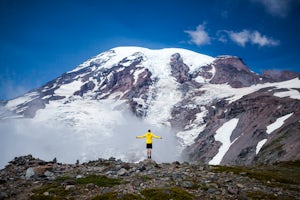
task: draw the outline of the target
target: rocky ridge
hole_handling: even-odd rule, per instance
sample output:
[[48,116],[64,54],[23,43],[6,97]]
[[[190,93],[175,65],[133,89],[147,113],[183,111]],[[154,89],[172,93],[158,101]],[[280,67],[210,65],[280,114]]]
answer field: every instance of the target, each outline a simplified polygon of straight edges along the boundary
[[[189,161],[194,161],[208,163],[218,150],[221,144],[215,141],[214,135],[216,131],[224,122],[235,118],[239,118],[239,125],[232,134],[230,140],[233,141],[238,138],[234,145],[230,148],[222,160],[221,164],[232,165],[238,165],[260,163],[272,163],[291,160],[300,160],[299,130],[300,124],[300,101],[295,99],[274,97],[273,93],[277,90],[271,88],[267,88],[245,96],[239,100],[230,104],[225,100],[220,100],[214,103],[212,107],[208,108],[209,111],[205,119],[208,122],[205,130],[195,139],[195,143],[186,148],[185,151]],[[266,128],[265,124],[269,124],[281,116],[286,115],[293,112],[293,117],[286,121],[284,126],[276,130],[271,134],[266,133]],[[257,143],[263,139],[267,139],[266,145],[257,153],[256,151]]]
[[0,199],[151,199],[245,199],[300,199],[299,170],[299,163],[280,164],[268,167],[260,166],[254,166],[245,168],[239,167],[214,166],[199,164],[182,163],[176,162],[159,164],[152,160],[145,160],[138,163],[129,163],[123,162],[114,158],[106,159],[100,159],[86,163],[66,164],[58,163],[56,159],[50,162],[48,162],[29,156],[17,157],[8,164],[5,168],[0,171]]

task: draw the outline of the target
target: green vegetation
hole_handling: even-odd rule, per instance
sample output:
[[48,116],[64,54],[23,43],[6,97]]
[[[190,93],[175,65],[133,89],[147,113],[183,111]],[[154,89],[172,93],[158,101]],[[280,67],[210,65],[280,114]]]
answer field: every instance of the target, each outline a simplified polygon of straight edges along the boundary
[[61,176],[59,177],[58,177],[54,180],[59,181],[63,181],[73,179],[69,176]]
[[191,200],[193,199],[193,195],[180,188],[165,188],[167,189],[159,188],[155,188],[153,189],[146,189],[140,192],[146,198],[146,200],[160,200],[165,199],[182,200]]
[[273,194],[263,193],[265,192],[259,191],[254,191],[250,192],[247,192],[247,197],[251,199],[260,200],[292,200],[295,198],[291,197],[285,197],[279,196],[281,197],[276,196]]
[[264,193],[261,191],[255,191],[251,192],[247,192],[247,197],[248,197],[252,199],[267,200],[277,200],[278,198],[273,194],[268,194]]
[[91,200],[161,200],[165,199],[180,200],[192,200],[194,196],[190,194],[184,190],[180,188],[164,188],[166,189],[160,188],[153,188],[151,189],[146,189],[140,192],[143,196],[142,198],[140,195],[130,194],[119,194],[115,192],[111,192],[96,196]]
[[[66,197],[69,193],[70,195],[70,191],[65,190],[65,188],[64,187],[57,184],[57,183],[54,183],[46,185],[39,187],[41,188],[35,189],[33,191],[34,195],[32,196],[31,197],[32,200],[46,199],[47,200],[59,200],[64,198],[62,197]],[[49,194],[49,196],[44,195],[45,192],[48,192]]]
[[287,184],[292,184],[296,185],[300,184],[300,161],[293,161],[289,162],[285,162],[277,163],[273,165],[248,166],[214,166],[214,171],[217,172],[232,172],[236,174],[245,174],[245,176],[259,180],[268,185],[272,186],[281,187],[287,189],[296,190],[298,190],[294,188],[286,185]]
[[107,193],[93,197],[91,200],[144,200],[141,197],[133,194],[118,195],[118,193],[114,192],[111,192]]
[[[74,182],[77,186],[76,187],[80,188],[81,185],[85,185],[91,183],[101,187],[113,187],[114,185],[118,185],[124,183],[119,179],[114,179],[108,178],[104,176],[91,175],[84,178],[80,178],[76,180],[69,177],[68,176],[64,177],[58,177],[54,182],[50,184],[44,185],[32,191],[35,194],[30,198],[33,200],[45,199],[46,200],[56,200],[65,199],[68,195],[72,193],[72,191],[66,190],[62,184],[61,183],[67,180],[73,180]],[[49,193],[46,196],[45,193]]]
[[152,180],[152,178],[146,175],[142,175],[144,176],[141,176],[141,178],[143,181],[147,181]]
[[112,179],[105,176],[104,176],[91,175],[84,178],[80,178],[76,180],[78,184],[87,184],[92,183],[98,186],[103,187],[113,187],[111,186],[122,184],[122,181],[119,179]]

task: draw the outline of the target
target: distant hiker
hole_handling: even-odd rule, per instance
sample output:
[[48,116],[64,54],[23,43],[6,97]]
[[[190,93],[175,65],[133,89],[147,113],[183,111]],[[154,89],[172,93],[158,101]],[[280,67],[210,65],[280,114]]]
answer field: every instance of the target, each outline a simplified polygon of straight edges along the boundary
[[158,136],[153,134],[150,129],[149,129],[147,133],[141,136],[136,136],[136,138],[146,138],[146,143],[147,153],[148,159],[151,159],[152,147],[152,138],[162,139],[162,137]]

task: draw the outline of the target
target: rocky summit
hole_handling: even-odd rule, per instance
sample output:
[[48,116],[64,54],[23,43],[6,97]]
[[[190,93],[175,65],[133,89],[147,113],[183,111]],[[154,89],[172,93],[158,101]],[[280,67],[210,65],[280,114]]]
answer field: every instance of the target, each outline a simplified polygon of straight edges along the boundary
[[59,163],[56,158],[51,161],[44,161],[28,155],[27,156],[17,157],[8,164],[5,168],[0,171],[0,199],[117,199],[188,199],[281,199],[300,199],[300,179],[299,162],[293,162],[277,163],[271,166],[262,165],[258,166],[236,167],[232,166],[208,165],[199,164],[195,163],[191,164],[186,162],[158,163],[152,160],[146,160],[136,163],[128,163],[112,157],[108,159],[100,159],[84,163],[68,164]]

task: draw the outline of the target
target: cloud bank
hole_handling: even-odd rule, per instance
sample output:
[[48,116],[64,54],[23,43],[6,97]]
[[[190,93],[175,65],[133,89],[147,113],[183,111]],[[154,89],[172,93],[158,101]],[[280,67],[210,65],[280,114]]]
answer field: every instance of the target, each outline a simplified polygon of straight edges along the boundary
[[253,30],[253,31],[245,29],[239,32],[238,31],[228,30],[218,30],[215,37],[211,36],[210,36],[208,32],[205,30],[205,26],[203,25],[198,25],[195,31],[189,30],[184,32],[188,34],[191,38],[189,42],[190,44],[194,44],[198,46],[200,46],[210,44],[212,40],[216,40],[223,43],[227,43],[228,41],[229,40],[240,46],[244,47],[248,44],[257,45],[260,47],[272,47],[280,45],[280,41],[268,36],[264,35],[258,31],[257,30]]
[[155,134],[163,137],[163,139],[155,139],[153,142],[153,152],[152,157],[157,162],[167,162],[180,161],[180,145],[174,133],[170,128],[151,125],[133,116],[128,115],[124,116],[124,120],[126,117],[126,123],[115,124],[110,130],[98,128],[91,127],[90,132],[86,130],[79,131],[75,131],[73,127],[66,126],[59,122],[57,124],[36,122],[32,119],[16,119],[0,121],[0,169],[4,167],[13,157],[31,154],[35,157],[45,160],[52,160],[57,157],[58,162],[69,163],[75,163],[77,159],[83,162],[104,158],[114,157],[129,162],[137,162],[146,158],[146,148],[145,139],[136,139],[136,136],[144,134],[150,128]]

